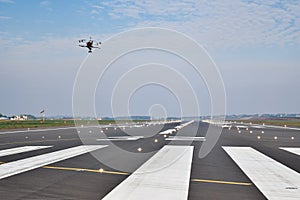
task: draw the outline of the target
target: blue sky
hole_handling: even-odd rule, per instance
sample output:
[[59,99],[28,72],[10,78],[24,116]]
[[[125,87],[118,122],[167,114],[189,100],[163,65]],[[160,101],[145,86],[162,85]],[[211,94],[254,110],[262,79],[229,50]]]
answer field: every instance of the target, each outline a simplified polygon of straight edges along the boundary
[[[0,0],[0,71],[1,83],[0,87],[1,97],[0,113],[10,114],[30,113],[38,115],[40,109],[44,107],[48,115],[72,114],[72,89],[76,74],[80,64],[86,56],[86,49],[77,48],[77,40],[82,38],[91,36],[103,41],[117,33],[135,28],[148,27],[152,26],[173,29],[189,36],[205,47],[219,68],[224,81],[227,97],[227,114],[251,113],[300,113],[300,78],[300,1],[255,0],[251,1],[239,0],[225,0],[203,1],[184,0],[160,1],[145,0],[87,1],[51,0],[47,1],[29,0]],[[142,103],[142,97],[137,97],[137,105],[132,114],[147,114]],[[109,108],[99,109],[99,116],[111,115]],[[172,113],[172,104],[169,104],[169,115],[177,115],[177,112]],[[205,109],[205,102],[202,106],[204,114],[209,114],[209,109]],[[155,95],[155,88],[146,91]],[[173,110],[177,110],[178,105],[174,103]],[[150,101],[144,105],[152,105]],[[206,98],[199,94],[199,98]]]

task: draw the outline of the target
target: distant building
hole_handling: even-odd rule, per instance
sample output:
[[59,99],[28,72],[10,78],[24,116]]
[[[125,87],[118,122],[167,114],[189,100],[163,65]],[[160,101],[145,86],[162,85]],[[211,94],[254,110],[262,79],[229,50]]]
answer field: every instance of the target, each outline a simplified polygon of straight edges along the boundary
[[28,120],[28,116],[24,115],[21,116],[20,115],[16,116],[10,117],[10,120],[21,121]]

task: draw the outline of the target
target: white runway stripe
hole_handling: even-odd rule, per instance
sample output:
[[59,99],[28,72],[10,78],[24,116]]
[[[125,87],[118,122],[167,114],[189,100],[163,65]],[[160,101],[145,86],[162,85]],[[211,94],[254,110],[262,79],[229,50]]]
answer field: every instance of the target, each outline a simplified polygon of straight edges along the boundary
[[102,148],[106,147],[106,145],[81,145],[83,146],[79,146],[66,149],[49,153],[24,159],[0,165],[0,179],[6,178],[14,175],[34,169],[53,163],[61,161],[70,158],[86,153]]
[[4,150],[0,150],[0,157],[11,155],[17,154],[20,153],[32,151],[41,149],[53,147],[51,146],[24,146],[22,147],[18,147]]
[[176,129],[169,129],[164,131],[163,131],[158,134],[164,135],[165,134],[168,135],[166,134],[171,134],[176,132]]
[[296,200],[300,199],[300,174],[297,172],[274,160],[261,153],[250,147],[222,147],[226,152],[257,187],[264,195],[267,199],[272,200]]
[[197,137],[181,136],[170,136],[164,140],[173,141],[173,140],[180,141],[204,141],[206,140],[205,137]]
[[291,153],[293,153],[297,155],[300,155],[300,148],[294,147],[278,147],[281,149],[287,151]]
[[133,141],[143,138],[143,136],[117,136],[115,137],[111,137],[105,138],[95,139],[98,141],[125,141],[130,140],[128,141]]
[[191,166],[193,154],[193,146],[178,146],[166,145],[157,153],[114,189],[102,199],[105,200],[145,200],[155,199],[174,200],[183,200],[187,199],[189,187]]

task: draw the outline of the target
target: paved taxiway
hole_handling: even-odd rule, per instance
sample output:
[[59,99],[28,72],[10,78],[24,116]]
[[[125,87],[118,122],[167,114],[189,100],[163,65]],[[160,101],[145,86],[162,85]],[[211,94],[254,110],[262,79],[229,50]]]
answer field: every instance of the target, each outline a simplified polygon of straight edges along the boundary
[[[164,195],[168,195],[168,190],[161,190],[165,183],[171,183],[175,179],[177,183],[173,187],[180,187],[183,192],[177,195],[178,199],[184,199],[186,194],[189,200],[204,199],[266,199],[266,196],[251,178],[250,174],[244,173],[239,166],[224,149],[224,147],[250,147],[299,174],[300,170],[300,156],[295,152],[300,146],[300,131],[271,127],[260,127],[234,124],[223,129],[221,136],[213,150],[203,159],[198,158],[199,150],[204,140],[208,124],[195,122],[184,127],[178,131],[182,135],[189,137],[195,126],[199,126],[196,140],[190,145],[187,139],[175,140],[165,140],[164,134],[156,134],[159,126],[164,131],[173,129],[180,124],[178,122],[163,125],[155,125],[137,126],[127,125],[120,129],[113,126],[102,129],[112,143],[128,152],[139,153],[141,157],[129,161],[120,153],[112,153],[113,147],[103,138],[95,138],[94,134],[98,129],[94,127],[84,127],[89,134],[93,135],[88,142],[93,145],[99,145],[98,149],[93,149],[93,153],[100,155],[111,164],[123,164],[119,168],[124,170],[117,170],[108,166],[106,162],[99,161],[89,153],[81,153],[68,159],[49,162],[43,167],[9,176],[0,180],[0,199],[99,199],[112,197],[112,191],[117,194],[130,189],[124,180],[131,181],[126,179],[134,173],[144,170],[151,165],[151,160],[165,155],[172,156],[172,152],[177,152],[178,148],[171,150],[171,154],[166,154],[166,147],[172,146],[176,147],[185,146],[194,147],[187,151],[187,156],[183,156],[182,164],[191,163],[185,166],[179,163],[177,168],[183,167],[180,173],[167,169],[160,181],[156,183],[157,187],[146,185],[144,187],[152,188],[151,192],[157,191],[156,198],[166,199]],[[79,146],[84,145],[80,139],[75,128],[64,128],[39,131],[26,130],[22,132],[0,132],[0,156],[1,166],[24,160],[41,156]],[[288,185],[284,189],[298,195],[300,191],[300,185]],[[124,128],[131,131],[132,137],[125,138]],[[146,183],[150,179],[142,176],[142,183]],[[264,184],[274,185],[272,180]],[[26,146],[23,152],[18,152],[21,148]],[[269,174],[261,174],[267,179]],[[293,146],[294,149],[281,149]],[[163,161],[156,159],[155,162],[163,163]],[[101,145],[109,145],[104,148],[100,148]],[[14,150],[15,154],[6,154]],[[49,160],[54,156],[45,156]],[[167,136],[175,136],[175,132]],[[222,127],[214,126],[216,130]],[[120,182],[125,186],[119,187]],[[178,177],[185,177],[178,181]],[[161,150],[165,152],[158,154]],[[174,174],[179,175],[174,178]],[[170,192],[174,189],[170,187]],[[134,180],[131,184],[135,184]]]

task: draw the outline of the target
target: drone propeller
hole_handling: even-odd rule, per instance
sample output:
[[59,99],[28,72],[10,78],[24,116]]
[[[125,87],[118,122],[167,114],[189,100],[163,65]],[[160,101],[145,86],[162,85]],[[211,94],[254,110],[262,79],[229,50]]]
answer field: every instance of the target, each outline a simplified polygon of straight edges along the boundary
[[89,51],[87,52],[91,53],[94,48],[100,49],[101,42],[99,42],[92,40],[92,37],[90,37],[89,41],[88,39],[84,39],[78,40],[79,42],[79,47],[85,47],[89,49]]

